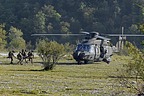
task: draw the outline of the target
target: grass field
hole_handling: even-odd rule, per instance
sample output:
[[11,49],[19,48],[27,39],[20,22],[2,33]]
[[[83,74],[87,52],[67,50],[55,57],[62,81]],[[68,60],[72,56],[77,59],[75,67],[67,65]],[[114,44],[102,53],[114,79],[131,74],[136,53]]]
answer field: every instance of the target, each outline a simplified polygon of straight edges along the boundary
[[1,62],[0,67],[0,96],[127,96],[135,96],[134,92],[132,90],[121,87],[119,83],[115,81],[118,78],[114,78],[117,73],[118,75],[118,69],[121,69],[123,64],[125,64],[128,58],[126,57],[122,57],[115,55],[117,56],[113,56],[113,61],[109,64],[107,64],[103,62],[99,62],[92,64],[77,65],[75,61],[71,60],[63,60],[51,71],[42,71],[40,70],[44,67],[40,64],[36,62],[41,62],[40,58],[38,58],[38,57],[34,59],[35,64],[25,64],[23,65],[9,64],[9,59],[4,57],[0,57]]

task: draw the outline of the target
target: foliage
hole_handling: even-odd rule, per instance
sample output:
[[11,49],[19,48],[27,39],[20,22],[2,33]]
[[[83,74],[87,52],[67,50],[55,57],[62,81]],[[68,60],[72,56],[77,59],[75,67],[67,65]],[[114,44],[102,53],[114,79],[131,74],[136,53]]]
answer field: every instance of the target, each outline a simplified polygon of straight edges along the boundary
[[34,23],[35,27],[34,28],[36,29],[34,29],[36,33],[42,32],[43,34],[45,31],[45,21],[46,17],[45,19],[45,14],[41,11],[36,14]]
[[63,45],[58,43],[54,41],[49,41],[49,42],[45,40],[40,40],[37,47],[38,49],[39,56],[42,58],[44,67],[45,67],[44,70],[52,70],[53,69],[55,65],[62,56],[63,56],[64,52],[64,46]]
[[144,81],[144,58],[142,57],[144,57],[142,52],[131,44],[132,43],[128,43],[127,45],[129,52],[130,56],[132,56],[132,60],[130,61],[128,66],[129,68],[128,69],[132,76],[133,75],[137,76]]
[[140,29],[144,34],[144,24],[142,24],[140,25]]
[[67,34],[71,32],[69,30],[70,24],[67,22],[60,22],[61,26],[61,32],[63,32]]
[[65,50],[67,53],[72,53],[74,49],[74,45],[73,45],[69,43],[66,43],[64,44]]
[[[94,0],[96,1],[91,0],[83,1],[85,0],[80,1],[68,0],[55,0],[57,1],[49,0],[45,0],[41,1],[41,0],[36,1],[32,0],[21,0],[23,1],[16,0],[10,1],[12,0],[1,0],[0,3],[0,24],[6,23],[5,24],[7,33],[9,30],[10,26],[14,26],[19,29],[23,31],[23,37],[26,41],[27,42],[31,41],[34,45],[36,38],[31,38],[31,34],[36,33],[78,33],[82,30],[87,31],[96,31],[104,33],[120,33],[122,25],[123,26],[125,27],[125,33],[129,33],[134,30],[135,33],[138,32],[136,24],[142,24],[143,22],[143,13],[144,7],[143,9],[144,2],[141,0],[121,0],[123,1],[117,0]],[[76,40],[71,38],[70,37],[69,42],[73,42]],[[58,41],[62,41],[65,43],[62,39]]]
[[121,79],[120,77],[121,84],[128,88],[132,88],[136,90],[139,94],[144,94],[144,90],[142,89],[144,82],[144,57],[141,51],[130,43],[131,42],[127,42],[126,44],[127,50],[129,54],[129,55],[131,58],[128,63],[128,64],[123,67],[125,67],[122,71],[123,74],[121,74]]
[[25,46],[25,41],[22,37],[23,34],[22,31],[12,26],[11,26],[10,30],[8,31],[10,31],[8,35],[9,42],[8,43],[8,49],[13,49],[17,50],[21,49],[25,49],[26,44]]
[[38,12],[35,16],[34,21],[34,31],[37,33],[46,33],[48,31],[54,31],[53,27],[56,25],[53,23],[58,22],[59,22],[59,21],[61,17],[61,16],[54,8],[54,6],[50,5],[45,5],[41,8],[40,12],[39,10]]
[[26,47],[27,50],[31,50],[35,48],[34,47],[31,43],[31,41],[29,42],[27,42]]
[[5,28],[5,24],[1,24],[0,27],[0,48],[2,51],[5,47],[7,43],[6,38],[6,30],[3,28]]

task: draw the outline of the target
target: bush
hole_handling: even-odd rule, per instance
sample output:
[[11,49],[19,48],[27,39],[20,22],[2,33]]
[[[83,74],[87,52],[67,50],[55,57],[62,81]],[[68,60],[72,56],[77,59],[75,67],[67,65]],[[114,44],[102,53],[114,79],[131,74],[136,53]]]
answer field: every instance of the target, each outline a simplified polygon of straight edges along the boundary
[[144,57],[141,51],[130,43],[131,42],[127,42],[126,45],[128,52],[128,53],[131,58],[128,62],[128,64],[124,65],[124,67],[120,73],[118,74],[121,74],[120,83],[127,88],[129,88],[133,89],[139,93],[137,94],[144,94],[144,87],[143,89],[144,85],[143,87],[144,83]]
[[64,49],[65,49],[63,45],[64,44],[60,44],[54,41],[47,42],[49,41],[45,40],[40,40],[37,47],[38,49],[39,56],[42,58],[44,67],[45,67],[44,70],[52,70],[53,69],[55,65],[62,56],[64,53]]

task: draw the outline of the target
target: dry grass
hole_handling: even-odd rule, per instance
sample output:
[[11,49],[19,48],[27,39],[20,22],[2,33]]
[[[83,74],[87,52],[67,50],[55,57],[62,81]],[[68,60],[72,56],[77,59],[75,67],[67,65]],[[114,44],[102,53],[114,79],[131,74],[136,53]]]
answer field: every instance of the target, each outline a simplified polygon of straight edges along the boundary
[[[133,95],[133,92],[131,92],[127,90],[122,87],[116,82],[115,81],[116,78],[112,78],[117,74],[118,69],[122,68],[122,64],[126,63],[126,62],[128,58],[127,57],[123,57],[123,58],[116,55],[115,56],[110,64],[107,64],[103,62],[91,64],[82,65],[78,65],[73,61],[66,60],[64,61],[60,61],[62,62],[53,69],[55,70],[49,71],[41,71],[42,67],[43,68],[41,64],[40,64],[36,62],[42,61],[38,58],[34,59],[35,63],[34,64],[14,65],[10,65],[8,64],[9,62],[7,58],[5,58],[1,57],[2,62],[0,66],[0,94],[3,96],[106,96],[119,95],[117,96]],[[65,62],[67,63],[62,63]]]

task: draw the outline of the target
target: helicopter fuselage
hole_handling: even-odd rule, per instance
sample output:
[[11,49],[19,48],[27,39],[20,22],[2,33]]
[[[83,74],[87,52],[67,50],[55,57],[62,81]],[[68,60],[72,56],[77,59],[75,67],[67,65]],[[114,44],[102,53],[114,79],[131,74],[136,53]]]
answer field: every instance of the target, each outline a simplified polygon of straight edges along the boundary
[[103,61],[107,63],[110,63],[112,54],[112,47],[108,45],[108,42],[103,40],[91,40],[93,39],[86,41],[81,42],[83,43],[78,44],[74,52],[73,53],[73,57],[78,63],[79,64],[83,61],[85,62],[83,63],[88,63],[90,61],[95,62],[99,61]]

